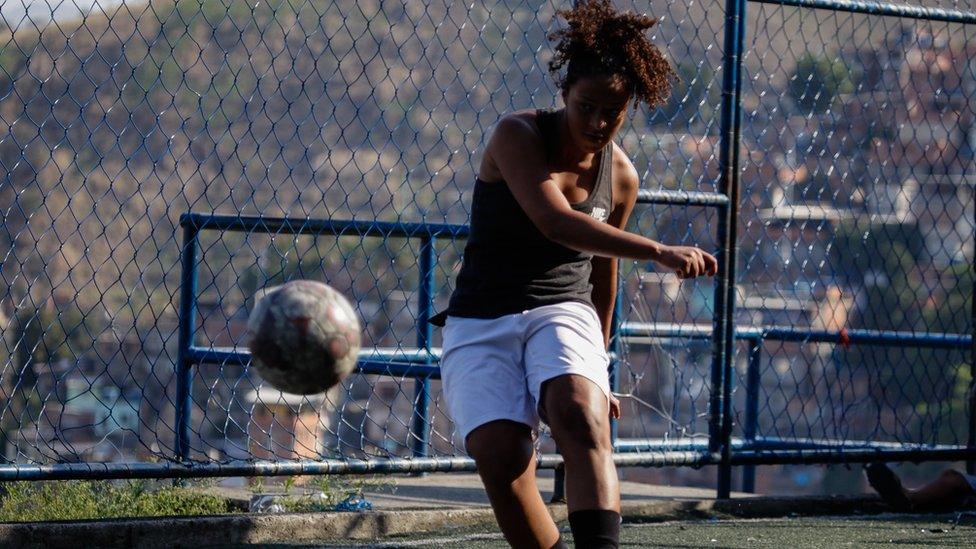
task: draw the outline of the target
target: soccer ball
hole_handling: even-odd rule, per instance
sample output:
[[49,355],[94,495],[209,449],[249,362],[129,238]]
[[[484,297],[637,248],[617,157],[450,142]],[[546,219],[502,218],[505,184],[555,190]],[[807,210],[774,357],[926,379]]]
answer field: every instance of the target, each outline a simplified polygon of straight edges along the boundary
[[267,291],[257,301],[249,317],[245,339],[251,353],[253,366],[264,380],[280,391],[303,395],[321,393],[336,385],[352,372],[356,365],[361,341],[360,324],[352,305],[342,294],[326,284],[308,280],[295,280]]

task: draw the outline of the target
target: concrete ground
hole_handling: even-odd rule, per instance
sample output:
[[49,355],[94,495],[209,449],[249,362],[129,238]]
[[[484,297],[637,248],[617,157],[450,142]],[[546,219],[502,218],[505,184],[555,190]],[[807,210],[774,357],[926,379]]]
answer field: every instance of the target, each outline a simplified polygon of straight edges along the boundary
[[[80,539],[88,546],[111,547],[282,547],[325,547],[338,545],[368,547],[505,547],[478,477],[473,474],[432,474],[424,476],[386,477],[363,491],[373,510],[364,512],[242,513],[220,516],[123,519],[50,523],[0,524],[0,547],[77,547]],[[800,547],[828,546],[858,538],[870,546],[882,538],[907,540],[907,544],[956,539],[962,534],[976,541],[976,530],[967,525],[951,531],[938,519],[923,517],[917,524],[898,518],[893,522],[832,520],[825,522],[804,522],[803,516],[839,516],[886,512],[885,506],[875,496],[771,497],[737,494],[727,500],[715,500],[713,490],[649,485],[626,481],[621,483],[624,546],[721,547],[757,546]],[[220,488],[217,492],[245,508],[253,494],[251,490]],[[790,532],[796,528],[805,529],[812,545],[795,544]],[[566,506],[558,504],[549,506],[555,520],[565,526]],[[552,492],[552,477],[538,479],[545,500]],[[850,538],[848,528],[863,532],[870,537]],[[312,487],[292,488],[293,492],[311,491]],[[646,527],[639,523],[657,523]]]
[[[419,476],[396,476],[384,477],[378,482],[367,482],[364,494],[373,507],[373,511],[461,509],[490,509],[489,503],[481,481],[476,473],[436,473]],[[621,500],[626,503],[680,502],[684,503],[714,500],[715,489],[652,485],[635,482],[621,481]],[[226,497],[244,508],[253,496],[253,490],[246,488],[218,488],[206,490]],[[551,500],[554,482],[550,471],[542,471],[537,481],[545,502]],[[291,487],[290,493],[295,495],[315,491],[313,485]],[[732,493],[733,498],[755,498],[756,494]],[[348,482],[355,485],[355,478],[349,477]]]
[[[973,547],[976,543],[976,519],[965,517],[957,523],[955,515],[906,516],[902,515],[883,515],[868,518],[830,517],[812,517],[769,519],[741,519],[682,521],[672,521],[660,523],[627,523],[622,526],[620,547],[629,548],[771,548],[814,549],[840,547],[864,548],[893,545],[905,547],[948,548]],[[445,548],[502,549],[508,547],[498,532],[472,531],[451,536],[409,536],[389,539],[382,543],[343,543],[324,545],[290,545],[290,547],[338,547],[364,549],[389,548]],[[564,528],[564,540],[572,544],[572,535]]]

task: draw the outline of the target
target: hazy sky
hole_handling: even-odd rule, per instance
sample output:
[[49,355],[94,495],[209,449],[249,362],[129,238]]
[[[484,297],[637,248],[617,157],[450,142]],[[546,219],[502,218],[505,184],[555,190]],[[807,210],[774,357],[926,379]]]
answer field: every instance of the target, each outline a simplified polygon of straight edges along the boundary
[[86,13],[113,9],[119,4],[123,3],[123,0],[0,0],[0,17],[5,25],[15,30],[25,26],[29,28],[35,26],[42,28],[53,19],[63,20],[79,17]]

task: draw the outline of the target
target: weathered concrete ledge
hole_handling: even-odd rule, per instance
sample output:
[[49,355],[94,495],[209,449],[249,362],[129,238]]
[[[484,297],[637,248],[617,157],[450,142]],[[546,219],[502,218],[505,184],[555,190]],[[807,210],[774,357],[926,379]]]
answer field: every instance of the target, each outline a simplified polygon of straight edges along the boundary
[[[154,548],[161,547],[192,547],[240,543],[312,542],[344,539],[375,540],[391,536],[432,532],[437,533],[495,523],[490,508],[458,508],[454,509],[395,510],[354,513],[249,514],[196,517],[124,519],[35,523],[0,523],[0,547],[70,548],[81,546]],[[807,496],[794,498],[774,497],[756,497],[725,500],[623,502],[622,513],[627,522],[649,522],[714,518],[766,518],[790,516],[873,514],[889,510],[877,498],[865,496]],[[557,521],[566,520],[565,505],[551,505],[550,510]]]

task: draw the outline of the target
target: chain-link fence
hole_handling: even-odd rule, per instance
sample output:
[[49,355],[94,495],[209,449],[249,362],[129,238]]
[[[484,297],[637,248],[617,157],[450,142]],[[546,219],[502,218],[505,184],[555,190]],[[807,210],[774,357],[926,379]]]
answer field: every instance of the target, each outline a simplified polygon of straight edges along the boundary
[[[425,320],[445,305],[461,258],[475,172],[485,138],[503,112],[558,105],[558,93],[546,69],[559,2],[382,2],[182,0],[174,2],[91,4],[0,3],[0,321],[0,477],[9,479],[84,476],[171,476],[471,469],[440,396],[437,366],[439,335]],[[618,2],[661,19],[651,33],[681,77],[667,106],[636,111],[618,137],[642,177],[642,194],[629,229],[669,243],[694,244],[720,253],[723,277],[684,282],[648,263],[622,264],[614,381],[625,408],[615,430],[619,464],[722,464],[720,491],[728,491],[731,464],[750,466],[761,463],[974,458],[971,415],[976,63],[972,5],[946,0],[935,6],[813,0],[730,2]],[[300,398],[273,391],[251,371],[241,345],[248,311],[258,290],[296,277],[326,281],[351,297],[365,323],[361,371],[327,394]],[[558,462],[543,432],[543,466]]]

